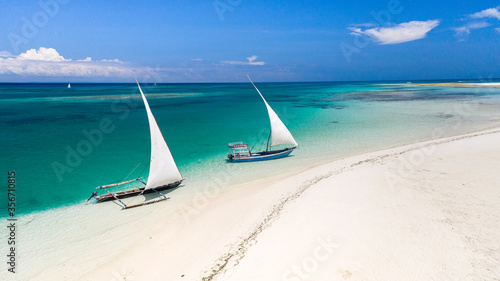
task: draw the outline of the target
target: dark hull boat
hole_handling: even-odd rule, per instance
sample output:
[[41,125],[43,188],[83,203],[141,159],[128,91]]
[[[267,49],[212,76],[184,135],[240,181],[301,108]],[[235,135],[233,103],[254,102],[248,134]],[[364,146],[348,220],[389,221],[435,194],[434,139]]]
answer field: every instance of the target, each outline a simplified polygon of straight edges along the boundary
[[153,193],[178,187],[182,182],[183,181],[179,181],[165,186],[159,187],[152,189],[138,188],[119,192],[106,194],[98,196],[97,195],[95,199],[95,203],[99,203],[101,202],[127,198],[141,195]]

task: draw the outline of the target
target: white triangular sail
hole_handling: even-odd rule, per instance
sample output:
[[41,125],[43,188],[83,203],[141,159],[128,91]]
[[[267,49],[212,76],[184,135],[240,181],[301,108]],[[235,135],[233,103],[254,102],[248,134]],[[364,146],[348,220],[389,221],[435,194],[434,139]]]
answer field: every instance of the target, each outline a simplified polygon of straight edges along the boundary
[[170,184],[182,180],[182,177],[167,145],[152,113],[146,98],[139,84],[137,82],[147,113],[151,136],[151,154],[149,175],[147,180],[146,189],[158,187]]
[[275,146],[284,144],[288,144],[298,146],[297,142],[296,142],[291,134],[279,117],[269,105],[263,96],[258,89],[254,84],[248,75],[246,75],[259,94],[263,100],[267,108],[271,126],[271,146]]

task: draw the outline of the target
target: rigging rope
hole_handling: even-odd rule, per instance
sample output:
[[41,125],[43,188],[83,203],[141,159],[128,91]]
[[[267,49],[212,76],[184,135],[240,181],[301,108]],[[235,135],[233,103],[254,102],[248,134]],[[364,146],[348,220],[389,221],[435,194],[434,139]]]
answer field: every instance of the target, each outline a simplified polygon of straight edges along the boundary
[[[264,139],[260,144],[258,142],[254,144],[250,150],[251,151],[252,151],[254,147],[258,144],[259,144],[259,146],[263,145],[267,140],[268,139]],[[267,130],[267,129],[270,127],[266,127],[266,132]]]
[[[129,202],[129,205],[133,203],[136,199],[137,198],[141,195],[146,191],[146,187],[144,187],[144,189],[138,196],[134,196]],[[140,179],[142,175],[145,170],[150,164],[148,165],[146,165],[143,169],[141,173],[138,178]],[[147,184],[141,180],[139,181],[145,185]],[[149,178],[148,179],[149,181]]]
[[[254,144],[250,150],[251,152],[253,149],[258,143],[255,143],[257,144]],[[266,141],[265,139],[264,141],[259,144],[259,146],[263,145]]]
[[[137,164],[135,168],[122,180],[122,182],[126,180],[137,168],[142,162],[138,164]],[[115,192],[113,191],[117,188],[118,184],[117,184],[112,191],[113,194]]]
[[142,171],[139,176],[140,179],[142,175],[145,170],[148,166],[147,164]]

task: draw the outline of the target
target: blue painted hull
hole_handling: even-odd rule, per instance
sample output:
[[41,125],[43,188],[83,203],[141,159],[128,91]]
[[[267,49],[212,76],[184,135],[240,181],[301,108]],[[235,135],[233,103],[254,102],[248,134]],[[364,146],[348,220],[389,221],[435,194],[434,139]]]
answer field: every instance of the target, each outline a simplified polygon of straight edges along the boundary
[[251,156],[242,157],[238,158],[230,158],[230,161],[235,162],[245,162],[262,161],[275,159],[284,157],[288,156],[292,153],[295,148],[290,148],[292,149],[287,149],[282,151],[274,152],[267,152],[269,153],[264,152],[252,154]]

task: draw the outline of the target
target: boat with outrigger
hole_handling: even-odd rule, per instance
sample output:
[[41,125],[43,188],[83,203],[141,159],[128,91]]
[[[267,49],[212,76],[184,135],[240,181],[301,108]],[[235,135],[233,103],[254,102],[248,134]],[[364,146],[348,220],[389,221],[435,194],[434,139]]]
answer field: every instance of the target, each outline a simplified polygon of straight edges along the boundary
[[[122,205],[122,209],[128,209],[140,206],[151,204],[170,199],[171,198],[160,192],[162,191],[178,187],[184,180],[175,162],[149,106],[148,102],[138,82],[136,81],[146,109],[150,129],[151,141],[151,153],[148,179],[144,180],[141,176],[137,178],[107,185],[98,186],[89,199],[95,198],[94,203],[116,200]],[[151,193],[156,193],[160,196],[153,200],[143,202],[138,204],[128,205],[121,200],[125,198],[134,197]],[[117,187],[123,185],[130,184],[137,181],[145,186],[117,192],[113,192],[108,189]],[[106,194],[98,195],[98,190],[103,190],[107,192]]]
[[[248,75],[246,75],[263,100],[268,112],[271,128],[271,130],[269,134],[265,151],[256,152],[252,152],[248,145],[241,142],[229,143],[228,147],[231,153],[227,156],[230,162],[246,162],[270,160],[289,156],[298,146],[298,145],[290,132],[278,116],[270,106]],[[292,147],[274,150],[269,149],[279,145],[292,145]]]

